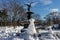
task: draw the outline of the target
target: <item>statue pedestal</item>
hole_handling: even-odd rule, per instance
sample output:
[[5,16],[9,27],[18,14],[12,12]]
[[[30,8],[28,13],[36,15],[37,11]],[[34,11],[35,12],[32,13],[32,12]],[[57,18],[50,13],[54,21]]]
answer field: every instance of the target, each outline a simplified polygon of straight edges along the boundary
[[33,12],[27,12],[27,17],[29,20],[32,16]]

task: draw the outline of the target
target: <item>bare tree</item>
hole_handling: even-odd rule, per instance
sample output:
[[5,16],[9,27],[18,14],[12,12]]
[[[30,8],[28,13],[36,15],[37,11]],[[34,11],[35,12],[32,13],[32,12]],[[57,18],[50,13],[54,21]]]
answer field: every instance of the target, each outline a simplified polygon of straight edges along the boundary
[[58,12],[53,12],[49,14],[46,16],[46,21],[51,24],[59,24],[60,22],[60,13]]
[[0,22],[5,22],[1,24],[4,26],[6,25],[8,14],[7,16],[7,11],[8,10],[4,9],[2,11],[1,9],[0,18],[1,18]]
[[19,20],[19,21],[24,19],[25,17],[25,12],[23,7],[20,3],[19,0],[8,0],[8,2],[4,1],[3,4],[3,8],[7,9],[7,12],[10,12],[8,14],[10,19],[8,20],[12,21],[10,22],[17,21]]

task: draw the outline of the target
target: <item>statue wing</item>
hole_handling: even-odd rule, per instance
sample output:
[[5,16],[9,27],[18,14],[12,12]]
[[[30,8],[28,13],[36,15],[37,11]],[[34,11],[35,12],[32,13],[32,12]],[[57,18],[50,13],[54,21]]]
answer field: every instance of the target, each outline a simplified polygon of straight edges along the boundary
[[34,3],[35,2],[31,2],[30,5]]

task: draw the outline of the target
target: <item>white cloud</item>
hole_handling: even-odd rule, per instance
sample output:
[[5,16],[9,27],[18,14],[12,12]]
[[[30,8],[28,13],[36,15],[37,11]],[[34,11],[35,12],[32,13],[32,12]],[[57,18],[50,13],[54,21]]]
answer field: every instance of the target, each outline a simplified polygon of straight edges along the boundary
[[40,0],[40,2],[44,5],[48,5],[52,3],[52,1],[50,0]]
[[55,9],[51,9],[51,12],[58,12],[60,10],[56,8]]

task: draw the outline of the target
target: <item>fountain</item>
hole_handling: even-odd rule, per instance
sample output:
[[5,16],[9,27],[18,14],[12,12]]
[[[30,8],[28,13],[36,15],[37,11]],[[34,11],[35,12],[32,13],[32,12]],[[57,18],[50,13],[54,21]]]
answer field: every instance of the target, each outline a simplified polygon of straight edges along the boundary
[[31,14],[32,14],[34,13],[30,11],[31,5],[33,2],[25,5],[29,6],[28,7],[27,17],[30,23],[28,27],[26,33],[27,31],[28,36],[26,37],[29,37],[25,40],[38,40],[37,33],[37,31],[36,31],[34,23],[35,19],[31,18]]

